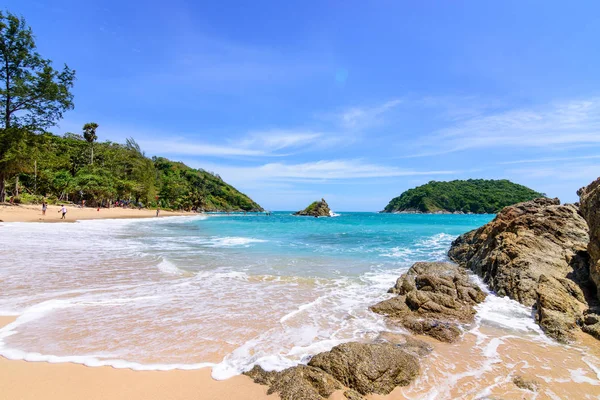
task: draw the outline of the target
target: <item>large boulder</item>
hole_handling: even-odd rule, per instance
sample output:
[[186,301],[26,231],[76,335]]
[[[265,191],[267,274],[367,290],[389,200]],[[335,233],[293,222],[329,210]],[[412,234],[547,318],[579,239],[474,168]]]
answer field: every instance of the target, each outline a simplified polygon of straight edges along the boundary
[[572,341],[578,326],[582,324],[592,296],[590,291],[588,255],[586,249],[589,240],[587,224],[580,214],[577,206],[572,204],[561,205],[558,199],[542,198],[504,208],[494,220],[480,228],[462,235],[453,242],[449,254],[450,258],[479,275],[499,296],[507,296],[527,306],[532,306],[536,311],[536,320],[549,336],[563,342]]
[[587,223],[589,228],[589,242],[587,248],[590,255],[590,276],[596,287],[597,291],[597,295],[600,299],[600,177],[587,186],[577,191],[580,198],[580,211]]
[[481,276],[491,289],[501,296],[507,296],[530,307],[537,302],[537,285],[540,275],[556,277],[565,277],[572,269],[569,261],[579,251],[585,249],[588,243],[587,224],[579,214],[576,206],[571,204],[561,205],[558,199],[542,198],[504,208],[494,220],[480,228],[462,235],[453,242],[449,254],[450,258]]
[[294,400],[298,399],[315,400],[321,400],[326,399],[335,391],[343,388],[342,384],[329,374],[320,369],[304,365],[299,365],[280,372],[272,371],[266,371],[259,366],[255,366],[245,374],[253,379],[255,383],[270,386],[266,394],[278,393],[282,400]]
[[312,203],[305,209],[294,213],[294,215],[319,217],[323,216],[330,217],[332,213],[327,203],[324,199],[319,200],[321,201],[316,201]]
[[363,395],[372,393],[381,394],[388,394],[397,386],[407,386],[419,375],[419,365],[418,354],[427,354],[427,344],[414,340],[406,339],[398,345],[387,342],[383,343],[362,343],[352,342],[339,345],[328,351],[315,355],[307,365],[300,365],[286,369],[280,372],[266,371],[258,365],[245,373],[257,383],[269,386],[268,394],[278,393],[282,400],[321,400],[329,398],[335,390],[347,389],[344,393],[348,399],[361,399]]
[[318,354],[311,359],[309,366],[318,368],[330,374],[347,387],[355,390],[364,395],[372,393],[381,394],[388,394],[397,386],[407,386],[419,375],[419,363],[416,357],[403,349],[390,343],[381,343],[369,344],[352,342],[336,346],[331,351]]
[[371,310],[395,320],[414,333],[428,335],[444,342],[452,342],[459,338],[461,333],[460,325],[473,322],[475,312],[474,306],[484,300],[486,296],[476,283],[470,280],[466,271],[454,264],[442,262],[417,262],[397,280],[396,284],[388,292],[398,295],[372,306]]

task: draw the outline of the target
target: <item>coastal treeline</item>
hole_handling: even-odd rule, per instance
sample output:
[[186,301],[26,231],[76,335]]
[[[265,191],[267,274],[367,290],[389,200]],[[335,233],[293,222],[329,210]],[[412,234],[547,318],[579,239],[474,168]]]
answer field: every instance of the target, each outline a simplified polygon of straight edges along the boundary
[[65,112],[74,108],[74,97],[72,91],[77,73],[66,65],[55,70],[51,60],[43,58],[37,51],[33,33],[23,18],[8,12],[0,12],[0,203],[10,199],[13,203],[28,202],[79,202],[97,206],[109,205],[116,201],[133,206],[158,206],[175,209],[218,211],[261,211],[261,207],[245,195],[223,181],[218,175],[202,170],[193,169],[183,164],[160,157],[147,157],[133,139],[126,139],[125,144],[98,141],[99,123],[90,122],[83,125],[81,133],[67,133],[61,137],[47,132],[63,118]]
[[116,200],[134,206],[158,206],[175,209],[215,211],[262,211],[261,207],[245,195],[226,183],[217,175],[207,171],[190,168],[184,164],[159,157],[148,158],[133,139],[127,139],[125,144],[108,142],[96,143],[88,141],[80,134],[68,133],[63,137],[45,133],[33,137],[33,142],[29,147],[30,155],[19,173],[9,181],[8,190],[15,197],[16,201],[41,202],[44,197],[48,202],[69,201],[79,203],[85,200],[87,205],[102,206]]
[[516,184],[507,180],[498,180],[470,179],[469,180],[433,181],[406,191],[399,196],[391,200],[382,212],[420,212],[424,213],[447,212],[480,213],[496,213],[507,206],[545,196],[544,194],[537,192],[522,185]]

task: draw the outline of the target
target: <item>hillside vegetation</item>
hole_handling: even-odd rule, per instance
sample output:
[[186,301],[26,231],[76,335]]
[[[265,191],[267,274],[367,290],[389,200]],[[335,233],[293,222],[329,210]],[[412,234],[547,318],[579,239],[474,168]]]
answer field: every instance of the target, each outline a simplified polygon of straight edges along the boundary
[[387,213],[400,212],[417,212],[424,213],[447,212],[482,213],[496,213],[507,206],[545,196],[544,194],[535,191],[524,186],[513,183],[507,180],[494,180],[470,179],[468,180],[457,180],[445,182],[432,181],[426,184],[406,191],[390,201],[383,211]]
[[16,202],[40,202],[45,196],[50,202],[67,201],[79,202],[85,200],[87,205],[104,205],[116,200],[125,201],[136,207],[140,202],[145,206],[160,206],[164,208],[213,211],[263,211],[259,205],[214,174],[206,171],[193,169],[180,162],[176,162],[160,157],[147,158],[134,140],[128,139],[125,144],[107,142],[90,144],[80,135],[68,134],[63,137],[46,134],[32,136],[28,147],[30,154],[21,171],[9,182],[7,189]]

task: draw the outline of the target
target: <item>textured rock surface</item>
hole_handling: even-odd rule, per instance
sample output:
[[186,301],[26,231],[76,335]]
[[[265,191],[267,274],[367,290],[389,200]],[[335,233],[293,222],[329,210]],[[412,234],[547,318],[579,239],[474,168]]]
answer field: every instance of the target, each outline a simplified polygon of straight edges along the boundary
[[282,400],[295,400],[299,399],[314,400],[320,400],[328,398],[335,391],[343,388],[340,382],[327,373],[317,368],[303,365],[301,365],[279,372],[267,372],[259,366],[256,366],[245,374],[250,377],[257,383],[270,386],[268,394],[278,393]]
[[475,314],[474,306],[484,300],[486,296],[476,284],[470,280],[466,271],[454,264],[441,262],[418,262],[413,265],[407,273],[403,274],[389,291],[397,296],[379,303],[371,307],[372,311],[385,315],[400,322],[404,327],[415,333],[428,335],[445,342],[453,342],[462,334],[459,325],[472,322]]
[[578,285],[569,279],[549,277],[545,275],[541,275],[539,279],[537,291],[538,295],[538,301],[536,307],[536,320],[542,329],[550,336],[562,342],[570,342],[576,339],[574,335],[582,318],[582,305],[586,303],[582,292]]
[[245,373],[257,383],[270,386],[267,394],[278,393],[283,400],[295,400],[299,399],[314,400],[327,399],[335,390],[346,389],[345,396],[351,399],[363,399],[362,395],[371,393],[388,394],[397,386],[406,386],[419,375],[419,362],[417,356],[411,353],[421,346],[418,341],[410,342],[408,340],[403,343],[413,350],[409,351],[400,346],[389,343],[379,343],[369,344],[352,342],[339,345],[335,347],[330,351],[315,355],[307,365],[301,365],[278,372],[268,372],[258,366]]
[[596,287],[597,291],[597,297],[600,297],[600,177],[588,186],[579,190],[578,194],[580,197],[580,211],[587,223],[589,228],[589,234],[590,240],[587,248],[591,258],[590,267],[590,276]]
[[363,395],[371,393],[382,394],[388,394],[397,386],[406,386],[419,375],[419,363],[417,357],[398,347],[389,343],[368,344],[352,342],[336,346],[331,351],[318,354],[311,359],[309,366],[318,368],[330,374],[347,387],[355,390]]
[[448,255],[461,265],[477,273],[498,295],[512,298],[527,306],[535,306],[537,321],[548,335],[564,342],[571,341],[583,318],[583,311],[588,308],[593,296],[589,279],[589,259],[586,249],[589,240],[586,222],[579,213],[576,204],[560,205],[559,199],[538,199],[504,208],[494,220],[479,229],[466,233],[454,241]]
[[293,215],[306,216],[312,216],[316,217],[323,216],[327,216],[327,217],[331,216],[331,211],[327,203],[323,198],[321,201],[316,201],[309,205],[306,209],[297,212]]
[[427,355],[433,351],[433,347],[429,344],[423,341],[410,336],[411,335],[400,334],[389,332],[383,332],[378,336],[377,341],[390,343],[418,357],[422,357]]
[[564,277],[572,271],[570,260],[577,251],[585,249],[588,243],[587,224],[579,214],[576,205],[560,205],[559,199],[548,199],[542,198],[504,208],[493,221],[476,230],[466,233],[454,241],[448,255],[455,261],[477,273],[499,296],[507,296],[531,307],[537,300],[537,283],[540,275]]

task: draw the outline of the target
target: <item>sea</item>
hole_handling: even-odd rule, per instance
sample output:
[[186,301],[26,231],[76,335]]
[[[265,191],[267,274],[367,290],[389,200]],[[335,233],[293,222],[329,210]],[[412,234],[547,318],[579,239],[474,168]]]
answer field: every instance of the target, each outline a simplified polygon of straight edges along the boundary
[[[280,370],[309,361],[311,356],[347,341],[377,342],[388,335],[407,334],[403,328],[368,310],[370,306],[391,296],[387,291],[401,274],[417,261],[445,261],[451,242],[461,234],[490,222],[494,215],[430,215],[341,212],[330,218],[298,217],[287,211],[270,214],[208,214],[189,217],[81,221],[74,223],[0,223],[0,315],[18,315],[14,322],[0,329],[0,354],[6,358],[57,363],[66,362],[140,370],[161,370],[211,368],[214,379],[225,380],[259,365],[268,370]],[[458,344],[432,343],[436,350],[424,362],[421,376],[414,385],[401,389],[400,398],[484,398],[495,395],[522,398],[587,398],[600,399],[600,346],[593,340],[563,346],[546,337],[536,324],[532,310],[489,292],[478,278],[471,277],[491,294],[477,309],[476,319]],[[511,383],[517,375],[534,377],[540,385],[539,392],[522,391]]]

